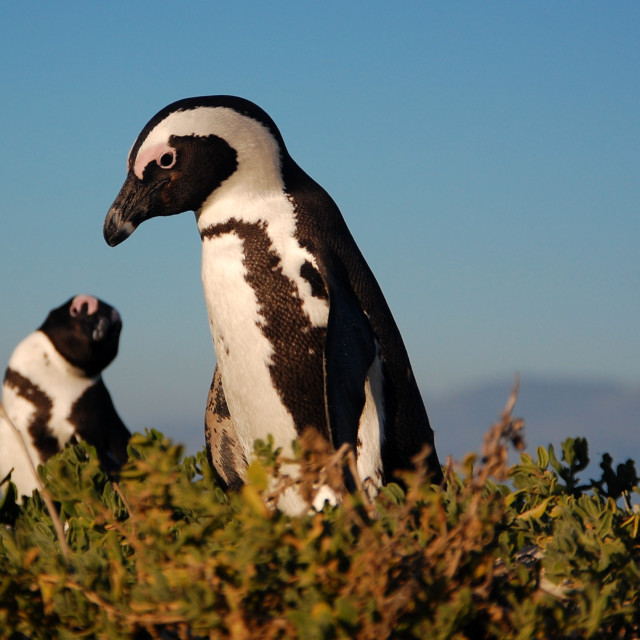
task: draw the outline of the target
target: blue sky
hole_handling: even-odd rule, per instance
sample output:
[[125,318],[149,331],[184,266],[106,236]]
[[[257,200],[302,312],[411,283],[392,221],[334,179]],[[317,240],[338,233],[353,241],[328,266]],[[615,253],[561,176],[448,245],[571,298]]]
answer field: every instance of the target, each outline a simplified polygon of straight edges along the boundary
[[634,2],[586,3],[261,2],[9,3],[2,7],[0,23],[0,91],[2,102],[0,185],[3,197],[0,245],[0,362],[6,362],[16,343],[39,324],[50,309],[76,293],[93,293],[118,307],[125,321],[119,357],[104,375],[122,417],[133,430],[156,426],[185,441],[200,442],[204,405],[214,361],[200,281],[200,246],[192,213],[146,223],[125,243],[112,250],[102,240],[102,221],[124,178],[126,154],[145,122],[170,101],[189,96],[231,92],[256,101],[278,122],[293,158],[333,195],[381,284],[403,334],[428,407],[431,399],[482,380],[532,375],[605,379],[640,386],[640,215],[640,5]]

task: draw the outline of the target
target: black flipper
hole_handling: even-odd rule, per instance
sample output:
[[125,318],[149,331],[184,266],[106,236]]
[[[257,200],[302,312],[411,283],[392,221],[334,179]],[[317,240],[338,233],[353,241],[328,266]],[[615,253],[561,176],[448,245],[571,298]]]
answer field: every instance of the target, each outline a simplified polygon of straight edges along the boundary
[[76,433],[84,440],[96,448],[100,462],[107,471],[117,470],[127,459],[127,445],[131,434],[118,415],[104,383],[101,379],[90,387],[77,399],[72,408],[69,420],[75,427]]
[[334,448],[338,449],[343,443],[349,443],[356,450],[359,423],[365,403],[365,385],[368,372],[376,356],[375,336],[372,327],[355,294],[351,289],[328,282],[330,306],[327,329],[324,358],[325,394],[327,416]]

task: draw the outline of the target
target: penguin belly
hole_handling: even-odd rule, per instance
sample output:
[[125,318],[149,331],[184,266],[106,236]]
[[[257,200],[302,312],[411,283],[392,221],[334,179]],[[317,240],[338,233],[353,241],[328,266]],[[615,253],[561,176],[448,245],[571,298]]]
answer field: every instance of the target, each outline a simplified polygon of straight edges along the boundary
[[[4,418],[0,416],[0,450],[3,454],[0,458],[0,480],[3,480],[11,471],[11,479],[18,489],[19,494],[30,495],[38,486],[35,468],[25,450],[18,441],[18,436],[9,425]],[[0,496],[6,488],[0,487]]]
[[12,479],[21,494],[30,495],[38,485],[33,468],[46,461],[51,454],[60,450],[74,435],[74,425],[69,421],[70,409],[76,398],[82,395],[94,382],[90,379],[70,374],[73,369],[56,350],[48,337],[40,331],[35,331],[19,343],[9,361],[3,384],[3,406],[8,417],[19,430],[29,457],[25,455],[25,450],[18,441],[19,436],[3,421],[0,439],[0,476],[4,477],[13,468]]
[[[289,266],[278,259],[277,250],[273,249],[273,279],[288,283],[283,292],[273,283],[268,284],[274,289],[269,295],[252,278],[250,265],[252,250],[245,234],[234,229],[203,239],[202,276],[212,335],[218,362],[218,390],[212,389],[212,400],[219,395],[222,386],[229,415],[223,422],[220,415],[207,420],[208,429],[216,428],[215,422],[224,430],[228,455],[221,448],[223,444],[219,438],[217,451],[212,451],[212,461],[224,477],[244,477],[245,468],[232,470],[224,469],[225,460],[250,461],[253,456],[254,441],[271,433],[276,447],[280,447],[284,456],[292,455],[291,443],[308,427],[314,428],[330,441],[326,418],[323,387],[323,345],[328,315],[328,301],[314,298],[308,281],[297,282],[286,274],[298,272],[311,256],[298,247],[298,260],[289,259]],[[279,502],[279,507],[290,513],[299,513],[307,507],[295,491],[288,491]],[[269,319],[275,316],[282,320],[280,313],[271,313],[267,307],[278,302],[291,307],[281,326],[274,326]],[[299,347],[299,352],[286,354],[281,351],[283,341]],[[333,494],[324,488],[319,506],[327,499],[335,501]],[[287,467],[284,472],[295,476],[296,469]]]
[[263,320],[255,290],[247,281],[247,270],[244,264],[244,242],[236,233],[232,232],[206,241],[203,246],[203,258],[202,275],[211,331],[226,400],[244,456],[248,460],[252,458],[254,441],[268,433],[272,434],[277,445],[282,447],[286,456],[291,454],[291,443],[298,435],[291,415],[285,406],[274,384],[270,370],[273,363],[274,348],[261,329]]

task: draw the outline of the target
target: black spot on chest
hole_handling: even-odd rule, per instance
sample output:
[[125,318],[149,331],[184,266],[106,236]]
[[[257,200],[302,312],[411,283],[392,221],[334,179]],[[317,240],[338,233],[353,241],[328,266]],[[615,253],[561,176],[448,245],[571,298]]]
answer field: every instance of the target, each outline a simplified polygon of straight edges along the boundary
[[320,274],[309,261],[305,261],[300,269],[300,276],[309,282],[313,296],[320,299],[328,300],[328,294],[323,280]]
[[[326,327],[313,326],[303,308],[303,302],[294,282],[283,273],[281,258],[275,250],[266,230],[266,222],[248,223],[232,219],[226,223],[209,227],[201,233],[203,241],[233,232],[242,240],[247,283],[253,288],[259,305],[259,328],[272,345],[274,351],[270,368],[271,378],[284,404],[292,416],[298,433],[311,426],[329,438],[325,407],[324,388],[323,359]],[[301,269],[301,275],[311,284],[313,295],[320,298],[327,298],[322,278],[308,261]]]
[[60,445],[50,426],[51,414],[53,406],[53,401],[42,389],[20,373],[8,367],[5,374],[4,384],[11,388],[34,407],[34,414],[28,426],[28,431],[32,439],[33,444],[41,456],[41,462],[48,460],[51,456],[60,451]]

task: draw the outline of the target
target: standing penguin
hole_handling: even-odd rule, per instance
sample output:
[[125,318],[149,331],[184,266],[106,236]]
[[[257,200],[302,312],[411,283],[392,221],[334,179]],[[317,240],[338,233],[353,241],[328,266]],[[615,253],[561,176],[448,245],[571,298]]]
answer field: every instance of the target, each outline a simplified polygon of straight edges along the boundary
[[285,452],[290,452],[290,442],[311,426],[336,448],[347,442],[356,452],[358,474],[378,485],[393,478],[395,471],[411,468],[411,459],[427,445],[432,449],[427,461],[434,482],[442,477],[431,428],[401,336],[379,286],[330,196],[293,161],[274,122],[261,108],[244,99],[229,95],[183,99],[164,108],[142,129],[128,156],[128,175],[104,222],[104,236],[110,247],[121,243],[146,219],[194,210],[202,244],[202,280],[217,361],[204,420],[207,446],[213,466],[229,488],[240,488],[255,439],[271,434]]
[[78,295],[51,311],[42,325],[18,344],[9,361],[3,382],[2,403],[8,417],[21,434],[31,460],[26,459],[24,450],[10,426],[0,417],[0,480],[12,470],[12,481],[16,484],[19,494],[30,495],[37,486],[34,468],[61,450],[65,444],[83,439],[95,447],[103,467],[111,472],[127,460],[127,445],[130,433],[116,412],[100,373],[116,358],[122,323],[118,310],[90,295]]

